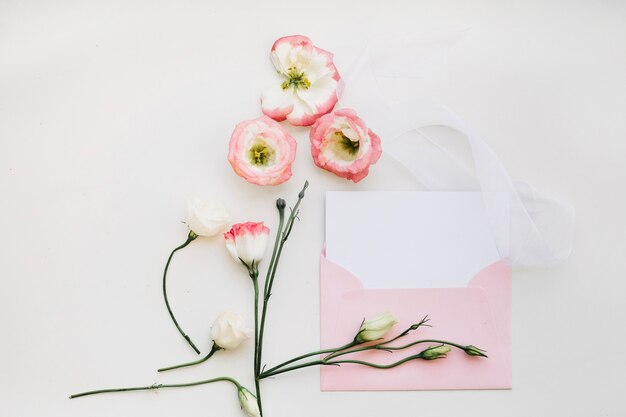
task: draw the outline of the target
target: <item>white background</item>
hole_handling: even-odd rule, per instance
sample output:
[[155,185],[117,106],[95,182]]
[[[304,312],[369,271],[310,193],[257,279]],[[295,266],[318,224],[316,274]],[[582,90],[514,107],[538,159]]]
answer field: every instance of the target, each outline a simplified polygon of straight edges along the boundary
[[[123,394],[68,400],[69,393],[96,388],[194,380],[227,373],[251,384],[251,343],[238,352],[220,354],[201,367],[157,376],[155,368],[195,358],[171,325],[161,298],[160,277],[168,252],[185,239],[184,215],[187,195],[197,193],[222,197],[238,221],[265,219],[270,227],[277,225],[273,202],[280,195],[292,202],[305,177],[312,181],[300,218],[286,249],[272,300],[265,357],[269,364],[319,346],[318,256],[323,240],[323,194],[326,190],[419,189],[418,185],[385,155],[366,180],[356,186],[315,168],[309,155],[306,129],[290,129],[300,142],[292,181],[273,189],[249,185],[233,174],[225,159],[229,135],[236,122],[260,115],[258,99],[263,88],[274,79],[267,52],[277,37],[301,32],[335,54],[339,71],[346,68],[369,38],[402,30],[424,33],[469,27],[458,59],[450,63],[451,79],[443,99],[494,148],[511,174],[574,204],[577,210],[576,240],[572,257],[560,266],[514,272],[514,387],[513,391],[320,393],[317,369],[288,374],[263,383],[266,416],[375,415],[484,416],[624,416],[626,260],[624,238],[626,231],[626,3],[617,1],[428,1],[213,2],[209,1],[75,1],[33,2],[1,0],[0,5],[0,410],[1,416],[240,416],[232,386],[217,385],[181,390]],[[228,257],[220,239],[196,241],[176,257],[171,268],[171,301],[183,327],[206,351],[211,320],[224,308],[238,309],[251,321],[251,284],[241,269]]]

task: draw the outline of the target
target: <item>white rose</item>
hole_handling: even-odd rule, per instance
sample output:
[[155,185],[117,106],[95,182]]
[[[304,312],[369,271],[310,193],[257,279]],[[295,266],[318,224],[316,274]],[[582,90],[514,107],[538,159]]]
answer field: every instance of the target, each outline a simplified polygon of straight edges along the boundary
[[225,230],[231,219],[230,213],[222,203],[218,201],[209,199],[204,199],[197,197],[193,197],[188,199],[188,213],[186,223],[192,232],[199,236],[211,237]]
[[219,315],[213,324],[211,330],[211,335],[214,342],[218,347],[225,349],[236,349],[240,344],[251,336],[252,330],[246,326],[242,318],[236,313],[232,311],[225,311]]
[[375,318],[363,322],[355,339],[355,341],[361,343],[377,340],[381,338],[391,330],[391,329],[397,322],[391,313],[387,312]]
[[238,392],[239,401],[242,409],[248,417],[259,417],[261,416],[256,397],[248,390],[244,387],[239,387]]

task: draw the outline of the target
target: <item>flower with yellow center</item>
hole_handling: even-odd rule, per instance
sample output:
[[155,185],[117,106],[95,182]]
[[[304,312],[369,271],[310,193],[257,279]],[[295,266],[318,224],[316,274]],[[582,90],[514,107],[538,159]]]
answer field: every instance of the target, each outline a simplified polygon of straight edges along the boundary
[[321,116],[333,110],[338,99],[337,94],[337,87],[340,77],[333,62],[333,55],[329,52],[314,46],[309,38],[299,35],[280,38],[274,44],[271,51],[271,60],[279,76],[279,81],[262,95],[261,101],[263,113],[277,121],[286,120],[293,125],[302,126],[308,126],[312,124]]

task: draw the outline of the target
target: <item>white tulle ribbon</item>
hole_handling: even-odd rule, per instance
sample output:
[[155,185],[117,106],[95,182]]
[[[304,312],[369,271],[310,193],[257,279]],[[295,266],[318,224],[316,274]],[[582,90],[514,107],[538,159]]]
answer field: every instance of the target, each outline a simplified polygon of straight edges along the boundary
[[411,39],[395,37],[390,40],[371,43],[343,77],[342,95],[337,108],[352,107],[380,135],[384,152],[392,156],[408,169],[426,189],[436,191],[481,191],[500,255],[516,266],[546,265],[564,260],[570,255],[573,239],[574,209],[566,203],[542,194],[527,184],[511,180],[499,159],[486,142],[449,109],[438,101],[433,89],[433,77],[462,33],[427,39]]

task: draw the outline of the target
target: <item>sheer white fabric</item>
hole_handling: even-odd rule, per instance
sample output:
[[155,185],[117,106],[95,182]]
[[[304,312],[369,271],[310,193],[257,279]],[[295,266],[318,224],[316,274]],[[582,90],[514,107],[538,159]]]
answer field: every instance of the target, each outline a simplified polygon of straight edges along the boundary
[[563,260],[570,255],[573,238],[574,209],[568,204],[540,193],[529,185],[522,182],[512,181],[498,158],[485,141],[449,109],[437,100],[435,76],[444,67],[443,63],[462,33],[427,39],[394,38],[371,43],[352,66],[343,78],[341,99],[336,108],[348,107],[354,109],[381,138],[384,152],[396,159],[409,170],[426,189],[436,191],[481,191],[500,256],[517,266],[547,265]]

